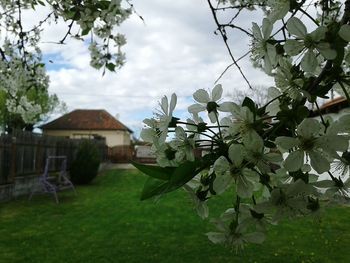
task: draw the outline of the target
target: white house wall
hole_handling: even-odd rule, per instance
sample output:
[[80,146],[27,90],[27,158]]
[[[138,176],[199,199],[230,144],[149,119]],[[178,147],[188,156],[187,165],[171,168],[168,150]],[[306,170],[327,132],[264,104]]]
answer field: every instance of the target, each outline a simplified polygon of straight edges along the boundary
[[130,133],[126,131],[106,130],[87,130],[89,131],[83,130],[45,130],[43,133],[47,135],[64,137],[75,138],[81,138],[91,136],[96,134],[102,137],[106,138],[106,143],[108,147],[111,147],[123,145],[130,145],[131,143],[130,137]]

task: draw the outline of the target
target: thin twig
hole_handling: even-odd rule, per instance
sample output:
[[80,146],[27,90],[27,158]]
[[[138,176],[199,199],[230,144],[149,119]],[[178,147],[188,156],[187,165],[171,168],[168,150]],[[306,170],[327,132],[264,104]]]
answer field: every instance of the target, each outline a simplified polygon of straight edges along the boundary
[[[232,63],[225,68],[225,69],[216,80],[214,83],[214,85],[218,83],[218,82],[223,76],[227,71],[230,68],[236,64],[234,63]],[[236,62],[238,62],[249,54],[252,51],[247,51],[246,53],[236,60]]]
[[19,26],[20,31],[19,35],[20,39],[19,51],[21,54],[21,50],[23,53],[23,57],[22,55],[23,61],[23,66],[25,66],[27,65],[26,52],[25,47],[25,43],[24,38],[26,34],[24,33],[22,23],[22,13],[20,0],[17,1],[18,11],[18,20],[17,22]]
[[125,1],[129,4],[129,5],[133,12],[141,19],[144,24],[145,26],[146,24],[144,18],[139,14],[132,3],[128,0]]
[[74,18],[73,18],[71,22],[68,26],[68,30],[65,35],[62,39],[62,40],[59,41],[60,44],[64,44],[64,42],[68,36],[69,35],[70,35],[72,28],[73,25],[75,21]]
[[328,127],[328,126],[323,117],[322,113],[318,104],[316,100],[315,103],[315,104],[317,108],[317,110],[321,119],[321,121],[325,128],[325,133],[326,131]]
[[234,57],[230,48],[227,41],[227,36],[225,30],[220,24],[216,15],[216,14],[215,10],[210,0],[207,0],[215,22],[222,37],[226,47],[233,62],[248,85],[251,90],[253,88],[248,80]]
[[218,8],[219,7],[215,8],[215,10],[220,11],[224,11],[228,9],[242,9],[252,7],[263,7],[267,5],[264,4],[248,4],[244,5],[240,5],[230,6]]
[[4,52],[0,47],[0,52],[1,58],[4,60],[2,61],[7,61],[7,60],[6,56]]
[[237,29],[243,32],[251,37],[253,37],[253,34],[248,31],[245,29],[239,26],[238,26],[231,24],[223,24],[220,26],[225,27],[230,27],[234,29]]
[[318,26],[319,26],[319,24],[311,15],[301,8],[297,9],[300,11],[305,15],[314,23]]
[[350,98],[349,94],[346,89],[344,85],[341,81],[337,82],[339,83],[348,101],[350,104]]

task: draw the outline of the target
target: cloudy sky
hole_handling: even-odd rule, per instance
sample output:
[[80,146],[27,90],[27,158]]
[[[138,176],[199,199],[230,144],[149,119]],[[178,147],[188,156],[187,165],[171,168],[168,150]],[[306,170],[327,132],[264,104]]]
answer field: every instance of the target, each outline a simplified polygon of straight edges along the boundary
[[[145,25],[137,16],[133,16],[124,23],[119,31],[125,34],[128,42],[124,49],[127,57],[127,64],[116,73],[106,73],[103,77],[101,73],[89,67],[89,52],[83,42],[72,40],[65,45],[56,45],[48,42],[56,42],[64,36],[67,28],[63,25],[50,25],[42,39],[42,47],[51,81],[50,92],[57,94],[59,98],[67,104],[69,110],[78,109],[105,109],[113,115],[117,115],[122,122],[135,131],[136,138],[142,127],[142,120],[147,117],[151,117],[162,95],[171,95],[174,91],[178,96],[177,116],[184,118],[190,117],[186,110],[192,102],[192,93],[199,88],[210,89],[214,86],[214,82],[231,62],[223,42],[219,36],[213,33],[216,28],[206,0],[150,0],[146,1],[134,0],[134,5],[145,20]],[[247,85],[236,69],[232,67],[220,81],[223,85],[226,95],[237,89],[246,89]],[[252,68],[248,59],[240,63],[244,72],[253,85],[269,85],[273,82],[261,72]],[[234,55],[238,57],[247,52],[249,41],[238,34],[230,36],[230,41]],[[245,14],[241,24],[249,28],[254,19],[261,25],[261,18],[257,15]],[[228,11],[223,18],[227,20],[231,15]]]

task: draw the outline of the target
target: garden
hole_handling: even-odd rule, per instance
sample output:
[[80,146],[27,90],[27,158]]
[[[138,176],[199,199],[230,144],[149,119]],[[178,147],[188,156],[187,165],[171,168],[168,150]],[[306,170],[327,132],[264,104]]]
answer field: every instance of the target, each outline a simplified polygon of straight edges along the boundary
[[[50,195],[35,196],[30,202],[26,197],[0,204],[0,262],[36,262],[96,262],[233,262],[315,262],[319,263],[334,262],[349,262],[350,233],[346,230],[350,227],[350,210],[346,205],[334,208],[326,207],[322,212],[321,218],[297,218],[282,222],[277,226],[270,226],[266,240],[262,245],[248,244],[243,251],[237,252],[230,247],[212,244],[204,234],[213,230],[213,225],[207,220],[202,220],[194,213],[192,204],[187,194],[181,191],[168,194],[157,200],[140,201],[141,189],[147,178],[137,170],[110,170],[101,174],[89,185],[77,187],[78,196],[68,190],[59,194],[60,202],[58,206]],[[209,200],[211,208],[211,217],[216,217],[230,205],[230,195],[232,188],[216,199]]]
[[[4,134],[0,143],[0,192],[8,202],[0,204],[0,262],[258,262],[350,262],[349,242],[350,158],[350,0],[211,0],[203,1],[207,8],[202,17],[211,16],[210,24],[194,17],[203,7],[189,5],[187,0],[173,6],[170,0],[165,5],[169,11],[163,20],[158,18],[163,13],[159,1],[146,4],[155,10],[145,20],[132,0],[67,1],[43,0],[0,1],[1,46],[0,51],[0,129]],[[149,148],[156,165],[133,164],[139,170],[105,170],[96,178],[102,156],[95,144],[85,147],[71,144],[71,154],[61,153],[48,141],[35,138],[36,144],[17,138],[16,130],[32,132],[53,116],[56,110],[64,112],[70,107],[115,107],[138,127],[134,137],[129,134],[115,144],[133,141]],[[47,161],[41,187],[48,194],[72,185],[65,175],[66,167],[78,193],[65,191],[53,200],[52,196],[36,195],[29,201],[24,189],[17,185],[32,186],[43,165],[52,155],[63,161],[59,175],[47,175],[58,170],[50,168]],[[130,57],[131,65],[136,57],[143,69],[159,59],[158,66],[141,74],[131,70],[112,79],[110,74],[129,69],[123,47],[127,42],[124,34],[137,37],[138,48],[127,50],[143,50],[144,56]],[[135,20],[151,27],[155,24],[168,34],[158,35],[146,30],[146,42],[153,42],[149,47],[143,45],[135,26]],[[57,39],[46,41],[44,32],[54,24],[63,24]],[[67,105],[54,93],[65,90],[77,90],[75,102],[69,95]],[[214,33],[220,39],[221,47],[211,45],[208,37],[199,38],[201,31]],[[69,60],[55,48],[50,51],[46,44],[69,45]],[[86,67],[87,63],[106,77],[102,83]],[[69,79],[68,73],[80,77],[59,86],[57,79]],[[192,35],[201,41],[187,46],[182,42]],[[172,27],[178,23],[187,22],[182,29],[192,28],[188,33]],[[196,58],[182,61],[181,54],[186,58],[205,46]],[[146,116],[146,107],[156,107],[151,101],[158,101],[158,108]],[[121,24],[129,18],[130,23],[127,31]],[[33,23],[32,19],[41,11],[43,16]],[[166,52],[176,54],[168,60]],[[123,85],[124,78],[133,86]],[[191,11],[184,17],[179,16],[185,11]],[[160,69],[172,73],[165,76]],[[110,126],[106,130],[121,130]],[[96,100],[85,99],[87,94]],[[84,56],[78,55],[85,47]],[[174,15],[177,23],[171,23]],[[180,42],[171,46],[177,38]],[[110,105],[106,97],[113,99]],[[76,158],[71,162],[68,155]]]

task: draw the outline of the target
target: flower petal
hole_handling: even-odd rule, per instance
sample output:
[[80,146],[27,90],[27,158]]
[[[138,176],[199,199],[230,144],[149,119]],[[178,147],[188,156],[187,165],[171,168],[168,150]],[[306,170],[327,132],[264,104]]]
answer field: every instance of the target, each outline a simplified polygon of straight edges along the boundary
[[348,150],[349,145],[349,141],[347,137],[340,135],[324,135],[317,140],[317,144],[319,144],[320,148],[327,152],[328,150],[337,152],[338,151],[343,152],[347,150]]
[[210,99],[209,95],[207,91],[203,89],[201,89],[197,90],[193,95],[193,97],[197,102],[202,103],[207,103],[211,100]]
[[220,84],[218,84],[213,88],[212,93],[212,101],[218,101],[221,97],[223,92],[222,85]]
[[263,38],[261,33],[260,28],[257,24],[258,23],[254,23],[253,21],[252,26],[252,30],[254,38],[258,40],[262,40]]
[[153,143],[154,139],[158,136],[157,135],[156,131],[150,128],[145,128],[147,129],[142,129],[140,135],[140,136],[145,142],[149,142]]
[[298,150],[289,154],[284,163],[284,166],[287,170],[292,172],[300,169],[304,163],[304,152],[300,150]]
[[311,165],[316,172],[320,174],[321,174],[330,170],[330,164],[328,160],[322,155],[317,151],[311,151],[310,150],[309,155],[311,161]]
[[308,118],[306,119],[304,119],[299,125],[297,129],[298,135],[302,136],[304,138],[312,138],[318,135],[321,129],[321,125],[318,120]]
[[230,165],[228,161],[224,156],[220,156],[215,162],[214,165],[214,172],[218,175],[224,174],[226,172],[230,170]]
[[232,111],[234,108],[234,103],[232,102],[225,102],[218,104],[219,105],[218,110],[222,112],[232,112]]
[[252,182],[248,180],[242,175],[238,175],[237,179],[236,180],[237,195],[238,195],[242,198],[249,198],[252,196],[254,188],[254,186]]
[[240,144],[233,144],[229,147],[228,154],[230,159],[234,164],[237,168],[238,167],[242,164],[243,158],[243,151],[244,149],[242,145]]
[[338,33],[341,38],[348,42],[350,42],[350,25],[346,24],[342,25]]
[[196,114],[202,111],[205,111],[206,109],[206,107],[200,104],[194,104],[188,107],[188,111],[193,114]]
[[206,234],[209,240],[215,244],[217,244],[224,243],[226,240],[226,235],[225,233],[215,232],[210,232],[206,233]]
[[288,12],[290,8],[290,2],[288,1],[279,1],[277,6],[276,4],[273,9],[269,15],[268,18],[272,22],[274,22],[285,17]]
[[271,23],[269,19],[265,18],[263,20],[262,27],[262,31],[263,39],[268,40],[270,36],[273,28],[273,24]]
[[327,31],[327,28],[324,26],[319,26],[319,27],[309,34],[314,42],[318,42],[326,37],[325,36],[325,35]]
[[307,33],[306,27],[305,26],[300,19],[299,19],[295,17],[291,17],[287,22],[287,29],[291,34],[303,39]]
[[168,102],[168,98],[165,96],[163,96],[161,100],[160,107],[161,105],[161,109],[162,109],[164,114],[167,115],[168,115],[168,105],[169,107]]
[[171,97],[169,112],[169,115],[172,115],[174,109],[175,109],[177,102],[177,97],[175,93],[173,93]]
[[346,132],[350,133],[350,114],[346,114],[348,115],[345,115],[339,118],[339,128],[341,132]]
[[252,131],[245,133],[247,134],[242,134],[243,138],[243,142],[245,147],[251,151],[256,152],[261,152],[263,151],[264,145],[263,139],[259,136],[255,130],[252,130]]
[[274,163],[278,163],[282,161],[283,161],[282,154],[278,152],[270,152],[264,155],[266,156],[264,158],[269,161]]
[[305,54],[302,59],[301,62],[301,66],[304,71],[309,72],[314,72],[318,64],[318,62],[315,54],[313,50],[309,49]]
[[302,43],[296,40],[290,39],[288,39],[285,44],[284,47],[285,52],[289,55],[292,56],[298,55],[304,47]]
[[337,53],[335,50],[331,49],[329,43],[323,42],[318,44],[317,45],[317,49],[325,59],[330,60],[336,59]]
[[287,137],[285,136],[281,136],[276,138],[275,143],[283,149],[288,150],[292,148],[297,146],[299,142],[297,138]]
[[259,244],[263,243],[266,237],[264,233],[260,232],[252,232],[254,233],[249,233],[244,235],[243,237],[245,241],[251,243],[255,244]]
[[213,112],[213,111],[209,113],[208,116],[211,122],[212,123],[216,123],[217,121],[217,119],[216,114],[218,113]]
[[217,195],[219,195],[223,193],[228,187],[230,187],[234,180],[229,171],[227,171],[227,172],[220,175],[217,175],[213,183],[213,188]]

